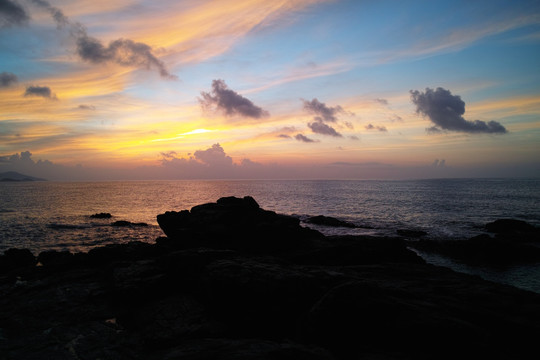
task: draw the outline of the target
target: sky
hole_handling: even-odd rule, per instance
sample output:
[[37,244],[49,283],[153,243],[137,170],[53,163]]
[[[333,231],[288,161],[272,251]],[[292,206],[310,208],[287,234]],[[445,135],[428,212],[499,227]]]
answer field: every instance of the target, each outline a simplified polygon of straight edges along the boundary
[[525,1],[269,0],[112,0],[0,0],[0,172],[13,171],[53,180],[232,179],[405,179],[471,177],[540,177],[540,1]]

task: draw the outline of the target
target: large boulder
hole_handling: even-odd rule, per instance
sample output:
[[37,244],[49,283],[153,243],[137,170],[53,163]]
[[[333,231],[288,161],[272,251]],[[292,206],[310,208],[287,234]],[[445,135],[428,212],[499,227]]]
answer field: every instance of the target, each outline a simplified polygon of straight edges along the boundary
[[9,248],[11,249],[6,250],[3,255],[0,255],[0,273],[9,272],[13,270],[18,270],[33,267],[37,262],[35,256],[27,249]]
[[539,230],[528,223],[524,221],[513,219],[499,219],[492,222],[488,223],[485,227],[487,231],[494,233],[524,232],[536,232]]
[[332,217],[321,215],[317,215],[319,216],[314,216],[309,218],[304,221],[307,223],[311,223],[311,224],[327,226],[332,227],[341,227],[354,228],[358,227],[355,224],[348,222]]
[[300,222],[297,218],[261,209],[257,203],[252,197],[247,196],[243,198],[229,197],[221,198],[215,203],[209,203],[193,207],[191,211],[185,210],[179,212],[171,211],[157,216],[158,224],[168,237],[183,241],[194,246],[206,246],[216,248],[240,250],[263,253],[271,253],[287,251],[309,247],[311,240],[324,237],[319,232],[300,226]]

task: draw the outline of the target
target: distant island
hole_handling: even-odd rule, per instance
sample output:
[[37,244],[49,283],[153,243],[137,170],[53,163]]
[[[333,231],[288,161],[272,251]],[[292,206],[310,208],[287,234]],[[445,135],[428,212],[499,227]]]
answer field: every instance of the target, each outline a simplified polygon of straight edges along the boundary
[[11,182],[30,181],[46,181],[46,179],[44,179],[18,173],[19,172],[17,172],[11,171],[7,172],[0,173],[0,181],[3,182]]

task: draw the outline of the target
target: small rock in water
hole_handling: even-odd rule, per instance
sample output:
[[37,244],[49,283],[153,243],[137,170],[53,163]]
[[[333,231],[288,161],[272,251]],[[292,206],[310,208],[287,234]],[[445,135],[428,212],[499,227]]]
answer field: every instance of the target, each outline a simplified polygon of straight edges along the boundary
[[405,237],[414,238],[418,238],[427,235],[427,232],[420,230],[399,229],[398,229],[397,231],[396,231],[398,235]]
[[495,221],[487,224],[486,225],[486,230],[490,232],[497,233],[520,232],[534,232],[539,230],[528,223],[524,221],[513,219],[499,219]]
[[354,228],[358,227],[355,224],[337,219],[332,217],[320,215],[318,216],[311,217],[305,220],[305,222],[313,224],[320,225],[335,227],[343,227]]
[[131,222],[123,220],[118,220],[120,221],[116,221],[110,225],[112,226],[119,227],[138,226],[148,226],[148,224],[142,222],[136,223]]
[[110,218],[113,216],[109,213],[98,213],[90,215],[91,218],[106,219]]

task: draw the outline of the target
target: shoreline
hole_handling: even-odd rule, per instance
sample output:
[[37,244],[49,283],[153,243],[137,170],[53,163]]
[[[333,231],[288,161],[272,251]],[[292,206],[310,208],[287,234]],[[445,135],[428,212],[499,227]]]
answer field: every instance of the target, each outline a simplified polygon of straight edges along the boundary
[[0,286],[4,295],[0,301],[0,351],[9,359],[32,357],[66,359],[74,357],[113,359],[281,359],[289,357],[307,359],[348,359],[352,357],[407,358],[451,358],[465,354],[498,358],[525,358],[534,348],[535,340],[540,334],[540,295],[428,264],[408,248],[406,241],[396,238],[327,237],[315,231],[300,227],[298,219],[261,209],[253,198],[221,198],[215,203],[197,206],[188,211],[162,214],[158,220],[167,237],[158,238],[154,244],[138,242],[94,248],[87,253],[51,252],[38,256],[18,254],[21,266],[2,272]]

